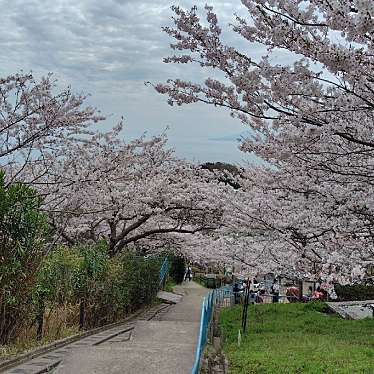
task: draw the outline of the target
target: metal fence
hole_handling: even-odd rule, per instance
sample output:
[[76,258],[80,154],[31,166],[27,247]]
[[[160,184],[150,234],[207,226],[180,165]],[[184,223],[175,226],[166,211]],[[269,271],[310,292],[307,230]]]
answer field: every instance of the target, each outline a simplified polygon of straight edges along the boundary
[[[249,295],[249,303],[251,304],[255,303],[256,304],[267,304],[276,302],[277,303],[290,303],[299,301],[299,297],[298,296],[288,295],[278,295],[274,298],[274,294],[265,294],[255,295],[251,294],[254,296]],[[235,301],[235,296],[232,297],[232,303],[229,305],[238,304],[244,304],[245,294],[246,293],[242,292],[240,293],[239,293]]]
[[232,306],[234,303],[234,296],[233,289],[232,285],[228,285],[214,290],[215,292],[215,305],[226,307]]
[[231,286],[226,286],[210,291],[206,297],[204,297],[201,309],[201,313],[199,335],[196,350],[194,363],[191,374],[198,374],[200,365],[200,361],[202,353],[207,342],[208,332],[214,309],[216,305],[223,306],[230,306],[232,302],[233,295]]
[[162,285],[165,280],[169,270],[169,262],[167,257],[166,256],[161,266],[160,271],[159,277],[160,279],[160,285]]

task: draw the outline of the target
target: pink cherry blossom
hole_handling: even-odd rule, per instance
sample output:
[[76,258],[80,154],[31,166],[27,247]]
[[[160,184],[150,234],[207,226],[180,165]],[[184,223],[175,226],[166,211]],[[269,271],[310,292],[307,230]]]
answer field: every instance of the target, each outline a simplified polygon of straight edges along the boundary
[[[245,152],[252,152],[264,160],[263,165],[247,167],[238,182],[242,187],[232,201],[227,201],[224,237],[236,237],[231,252],[234,257],[238,248],[248,248],[241,253],[242,264],[255,262],[259,270],[273,268],[277,271],[292,271],[303,276],[323,276],[331,280],[351,281],[359,274],[364,275],[366,265],[374,261],[374,192],[373,188],[374,152],[374,118],[373,114],[374,70],[373,50],[374,12],[372,1],[368,0],[346,2],[311,0],[307,1],[261,0],[241,0],[248,13],[235,16],[231,30],[248,42],[247,54],[224,43],[217,16],[211,7],[205,7],[205,20],[201,19],[197,7],[187,11],[174,6],[174,27],[163,28],[176,41],[171,46],[176,54],[165,59],[166,63],[197,64],[212,75],[203,82],[185,82],[175,78],[155,86],[157,91],[168,96],[168,103],[181,105],[199,102],[226,108],[232,116],[251,128],[251,136],[243,141],[240,148]],[[295,60],[291,66],[272,63],[272,57],[280,50],[286,51]],[[250,56],[253,43],[259,43],[267,47],[268,53],[258,60]],[[212,78],[217,69],[223,73],[223,79]]]

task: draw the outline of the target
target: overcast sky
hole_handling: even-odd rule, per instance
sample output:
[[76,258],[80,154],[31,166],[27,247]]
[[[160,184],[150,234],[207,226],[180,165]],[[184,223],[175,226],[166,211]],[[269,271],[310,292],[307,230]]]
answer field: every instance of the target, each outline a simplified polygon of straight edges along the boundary
[[[168,106],[165,97],[144,85],[144,81],[161,82],[169,78],[181,77],[190,80],[202,80],[206,74],[195,68],[186,66],[182,68],[163,63],[162,59],[169,54],[169,37],[161,31],[161,27],[170,23],[171,4],[178,4],[189,8],[195,4],[203,8],[205,1],[198,0],[114,0],[0,0],[1,9],[0,38],[1,47],[0,62],[2,76],[22,71],[27,72],[32,71],[38,76],[52,71],[62,87],[72,85],[73,91],[93,94],[89,101],[107,116],[106,126],[115,123],[123,115],[127,126],[125,136],[131,138],[146,132],[151,135],[163,132],[166,128],[171,143],[179,156],[196,161],[213,161],[240,162],[249,157],[239,151],[235,139],[246,130],[241,123],[230,118],[227,112],[202,105],[185,106],[178,108]],[[244,13],[240,0],[214,0],[213,4],[223,25],[233,21],[233,12]],[[240,43],[233,34],[232,43]],[[252,55],[262,53],[254,49]]]

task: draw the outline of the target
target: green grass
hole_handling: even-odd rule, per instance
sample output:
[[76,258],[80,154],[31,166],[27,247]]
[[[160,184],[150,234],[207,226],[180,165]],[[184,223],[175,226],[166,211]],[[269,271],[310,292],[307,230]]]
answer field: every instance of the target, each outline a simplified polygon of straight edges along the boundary
[[319,373],[374,373],[374,319],[368,319],[355,321],[342,319],[338,316],[324,313],[326,306],[322,303],[298,304],[270,304],[250,306],[248,316],[248,331],[243,337],[239,348],[237,342],[238,331],[241,326],[241,317],[242,305],[231,308],[223,309],[220,316],[220,324],[224,341],[223,349],[230,363],[230,374],[265,373]]

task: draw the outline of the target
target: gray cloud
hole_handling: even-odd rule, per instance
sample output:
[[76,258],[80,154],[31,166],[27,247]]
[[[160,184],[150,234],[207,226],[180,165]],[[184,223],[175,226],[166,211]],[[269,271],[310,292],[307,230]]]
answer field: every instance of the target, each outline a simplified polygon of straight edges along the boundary
[[[88,92],[93,95],[89,100],[105,114],[109,114],[108,123],[116,120],[123,114],[127,122],[129,136],[135,136],[146,131],[151,134],[163,131],[168,125],[171,141],[180,156],[198,160],[220,159],[216,143],[208,142],[209,138],[216,138],[243,131],[242,125],[230,118],[226,112],[200,105],[171,109],[166,103],[166,99],[144,85],[144,81],[163,81],[170,77],[181,77],[192,80],[204,78],[206,73],[192,67],[188,69],[161,63],[163,58],[169,54],[169,40],[160,27],[171,23],[170,1],[166,0],[17,0],[10,1],[0,0],[2,19],[0,26],[0,59],[1,75],[15,73],[21,69],[27,72],[31,70],[38,76],[53,71],[61,86],[71,85],[74,90]],[[214,5],[223,24],[230,23],[233,13],[242,11],[240,0],[215,0]],[[246,157],[237,150],[237,145],[225,143],[222,161],[240,161]],[[176,0],[181,6],[190,7],[196,3],[203,6],[206,1]]]

